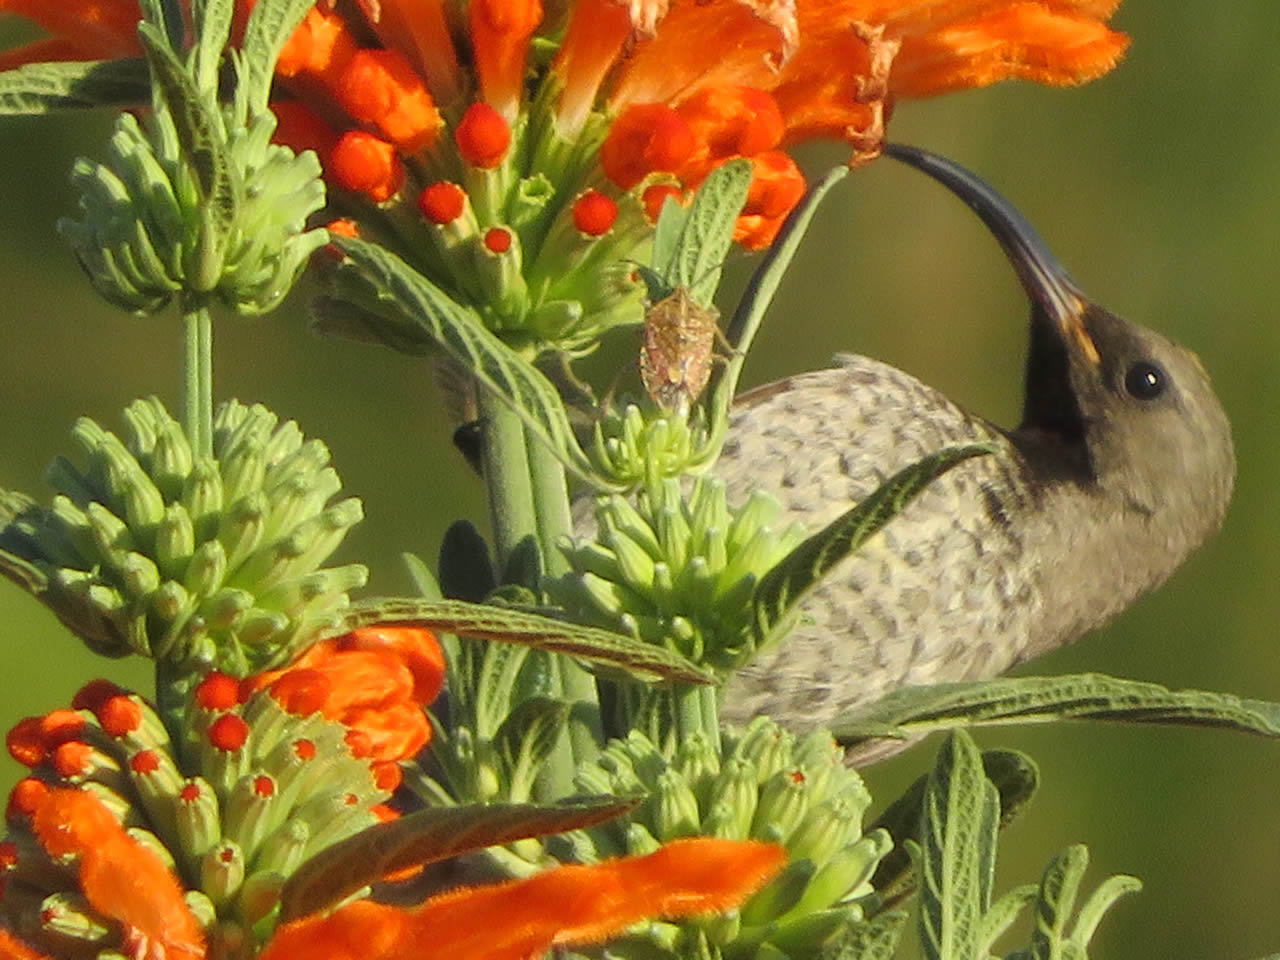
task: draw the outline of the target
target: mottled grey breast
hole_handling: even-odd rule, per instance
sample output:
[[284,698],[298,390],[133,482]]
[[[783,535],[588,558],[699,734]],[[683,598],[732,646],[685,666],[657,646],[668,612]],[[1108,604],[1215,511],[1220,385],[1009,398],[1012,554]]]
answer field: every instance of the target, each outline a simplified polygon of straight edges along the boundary
[[949,445],[993,441],[1001,453],[968,461],[938,479],[854,555],[839,564],[805,600],[799,624],[778,648],[764,653],[730,681],[725,697],[724,718],[738,723],[764,712],[797,729],[829,724],[842,711],[873,700],[902,685],[987,678],[1008,669],[1025,649],[1042,602],[1037,565],[1028,555],[1017,519],[1035,497],[1021,455],[995,426],[957,407],[942,394],[894,367],[860,356],[844,355],[835,368],[797,375],[743,395],[732,409],[729,438],[713,472],[725,480],[731,504],[741,503],[757,488],[779,497],[787,513],[779,526],[797,519],[813,532],[866,497],[893,473]]

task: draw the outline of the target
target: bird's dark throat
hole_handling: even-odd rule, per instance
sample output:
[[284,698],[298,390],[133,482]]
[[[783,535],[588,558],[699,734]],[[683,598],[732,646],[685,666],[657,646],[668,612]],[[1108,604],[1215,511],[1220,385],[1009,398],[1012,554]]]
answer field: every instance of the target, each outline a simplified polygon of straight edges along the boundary
[[1087,427],[1072,380],[1072,356],[1054,321],[1043,315],[1041,306],[1035,305],[1026,369],[1025,395],[1022,422],[1009,437],[1022,451],[1030,464],[1045,470],[1057,477],[1090,484],[1095,478],[1086,443]]

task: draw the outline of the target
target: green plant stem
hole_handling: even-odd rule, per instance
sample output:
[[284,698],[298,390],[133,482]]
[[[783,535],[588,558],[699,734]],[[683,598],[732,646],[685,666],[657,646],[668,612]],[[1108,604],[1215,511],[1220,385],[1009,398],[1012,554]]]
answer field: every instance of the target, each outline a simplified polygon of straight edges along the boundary
[[498,568],[503,569],[511,552],[522,539],[538,533],[535,507],[523,426],[518,416],[483,387],[479,392],[479,411],[483,425],[483,472],[487,487],[492,532]]
[[[544,568],[548,576],[560,576],[569,570],[568,560],[556,545],[560,538],[570,536],[573,531],[566,473],[562,464],[544,443],[526,434],[529,471],[532,482],[539,541],[543,551]],[[596,687],[592,676],[570,657],[554,656],[551,663],[558,676],[561,696],[575,706],[567,729],[572,768],[598,754],[603,735],[600,722]]]
[[202,300],[191,298],[184,302],[184,347],[183,394],[184,424],[195,457],[209,458],[213,453],[212,435],[213,431],[212,337],[211,318],[208,308]]

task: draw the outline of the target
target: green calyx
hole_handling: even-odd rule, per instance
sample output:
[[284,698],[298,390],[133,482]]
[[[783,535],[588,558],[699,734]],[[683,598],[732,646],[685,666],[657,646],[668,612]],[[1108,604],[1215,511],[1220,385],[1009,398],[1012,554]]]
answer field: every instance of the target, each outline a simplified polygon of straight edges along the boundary
[[648,800],[625,818],[548,841],[548,850],[562,859],[593,860],[622,855],[646,853],[677,837],[700,835],[781,843],[791,859],[782,873],[735,912],[709,921],[680,925],[655,924],[618,942],[610,951],[621,957],[685,955],[687,947],[701,938],[710,956],[731,958],[816,957],[862,919],[873,892],[869,878],[893,845],[883,829],[862,835],[862,818],[872,799],[856,772],[844,766],[842,752],[825,732],[815,731],[799,741],[763,716],[744,730],[725,730],[716,744],[700,733],[685,739],[668,760],[644,735],[633,731],[626,740],[611,741],[597,760],[580,767],[574,782],[583,793],[648,794]]
[[368,571],[361,565],[319,569],[363,513],[357,498],[329,502],[342,488],[322,442],[305,440],[294,422],[280,423],[267,409],[228,402],[215,415],[212,459],[196,458],[179,424],[153,399],[136,401],[125,411],[131,435],[127,444],[84,417],[73,432],[88,462],[83,470],[60,458],[49,470],[57,494],[48,508],[11,493],[0,504],[6,524],[0,531],[0,557],[5,573],[33,591],[92,649],[109,657],[137,653],[186,671],[216,668],[239,677],[289,660],[348,605],[347,591],[364,585]]
[[795,524],[780,532],[773,529],[782,508],[771,496],[758,491],[741,508],[729,508],[723,483],[706,475],[695,480],[687,498],[679,479],[650,479],[633,502],[617,494],[598,498],[595,510],[596,539],[561,544],[572,570],[547,587],[554,599],[573,614],[595,624],[666,646],[725,675],[754,653],[750,599],[760,578],[803,539],[804,530]]
[[[224,103],[219,90],[219,66],[230,25],[229,4],[196,8],[200,45],[186,54],[158,8],[138,28],[152,83],[152,111],[143,123],[128,113],[119,116],[106,163],[78,159],[71,176],[80,194],[81,218],[58,223],[95,288],[107,301],[138,314],[158,311],[180,294],[184,308],[214,299],[243,314],[258,315],[279,305],[313,252],[329,240],[326,229],[306,229],[306,219],[324,206],[326,194],[317,157],[309,151],[300,155],[271,141],[277,121],[253,91],[252,64],[233,56],[237,81],[232,102]],[[258,37],[260,24],[252,21],[246,36]]]

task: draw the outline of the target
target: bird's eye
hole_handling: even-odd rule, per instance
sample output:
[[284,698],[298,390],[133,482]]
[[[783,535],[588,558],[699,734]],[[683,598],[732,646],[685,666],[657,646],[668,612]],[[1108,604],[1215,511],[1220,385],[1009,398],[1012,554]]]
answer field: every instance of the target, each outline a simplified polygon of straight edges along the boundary
[[1130,367],[1125,376],[1125,388],[1130,395],[1139,400],[1151,400],[1161,395],[1167,387],[1167,376],[1160,367],[1150,362],[1143,361],[1136,363]]

